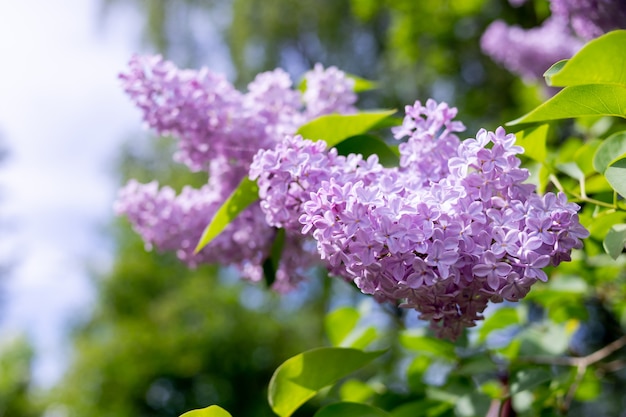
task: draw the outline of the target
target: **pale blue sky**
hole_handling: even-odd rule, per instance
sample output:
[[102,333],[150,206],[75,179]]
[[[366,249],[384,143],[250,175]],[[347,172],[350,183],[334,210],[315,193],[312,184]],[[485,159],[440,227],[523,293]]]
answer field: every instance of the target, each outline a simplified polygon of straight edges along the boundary
[[112,217],[111,205],[117,191],[111,175],[111,165],[123,139],[141,130],[140,116],[118,87],[117,74],[137,49],[138,29],[137,20],[131,11],[114,13],[103,23],[99,21],[98,0],[0,0],[0,137],[10,156],[0,167],[0,264],[11,261],[9,277],[3,277],[0,306],[0,341],[20,333],[27,333],[35,343],[38,354],[35,371],[37,383],[46,385],[54,381],[62,371],[69,346],[63,337],[68,323],[85,315],[94,296],[88,278],[88,269],[107,270],[111,260],[110,252],[98,229]]

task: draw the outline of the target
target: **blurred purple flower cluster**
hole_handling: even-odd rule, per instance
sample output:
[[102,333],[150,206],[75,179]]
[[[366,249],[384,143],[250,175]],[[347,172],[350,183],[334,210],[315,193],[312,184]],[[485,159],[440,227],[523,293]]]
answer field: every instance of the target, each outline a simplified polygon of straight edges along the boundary
[[383,168],[374,155],[364,161],[359,155],[339,156],[334,148],[326,151],[323,141],[313,142],[298,136],[290,137],[276,148],[258,151],[249,174],[258,181],[262,208],[269,224],[310,235],[316,240],[318,251],[331,273],[353,282],[362,292],[418,310],[422,319],[428,320],[439,336],[454,338],[466,327],[474,326],[489,302],[516,301],[524,297],[534,282],[547,279],[544,268],[570,259],[571,250],[582,246],[580,239],[589,235],[577,219],[578,206],[567,202],[563,194],[539,196],[532,185],[523,183],[529,175],[516,156],[523,150],[514,145],[515,137],[500,128],[493,132],[482,130],[473,138],[461,142],[455,134],[465,128],[453,119],[457,110],[430,100],[423,107],[419,101],[407,108],[403,125],[394,129],[396,138],[409,137],[400,147],[401,163],[399,168]]
[[[526,29],[514,25],[510,26],[500,20],[493,22],[486,30],[481,39],[482,51],[505,68],[527,80],[534,80],[542,78],[544,72],[557,61],[570,58],[582,47],[585,42],[612,30],[626,28],[626,0],[550,0],[551,16],[538,27]],[[518,7],[524,2],[510,1],[513,6]]]
[[[325,69],[319,66],[305,75],[306,89],[303,93],[294,88],[288,74],[279,69],[258,75],[245,93],[238,91],[222,76],[204,68],[200,70],[182,70],[159,56],[133,56],[128,71],[120,75],[123,88],[143,114],[145,123],[159,134],[172,135],[178,139],[178,149],[174,160],[184,163],[193,171],[206,171],[209,175],[208,183],[200,189],[185,188],[178,196],[170,187],[159,188],[158,183],[142,184],[132,181],[121,190],[115,208],[117,213],[126,215],[137,232],[141,234],[148,247],[154,246],[161,250],[175,251],[180,259],[192,266],[202,263],[218,263],[236,265],[244,277],[257,281],[263,277],[262,262],[267,257],[276,232],[267,222],[257,203],[247,209],[218,237],[199,253],[193,254],[204,228],[243,178],[247,176],[252,157],[261,149],[271,149],[281,142],[286,134],[293,134],[299,126],[319,115],[336,112],[349,113],[355,111],[354,81],[334,67]],[[287,290],[302,277],[303,269],[313,261],[299,234],[287,236],[289,249],[281,261],[274,286],[277,290]]]

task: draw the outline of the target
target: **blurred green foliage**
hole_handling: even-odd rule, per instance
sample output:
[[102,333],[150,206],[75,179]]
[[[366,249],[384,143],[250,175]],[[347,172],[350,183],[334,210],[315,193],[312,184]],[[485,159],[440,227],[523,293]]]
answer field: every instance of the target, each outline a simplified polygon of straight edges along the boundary
[[[262,289],[228,279],[224,271],[206,267],[191,272],[172,256],[148,251],[125,222],[114,225],[115,266],[109,275],[97,278],[98,297],[92,316],[83,320],[74,333],[74,359],[66,376],[51,393],[50,406],[65,410],[68,416],[174,416],[191,409],[217,403],[237,417],[272,415],[266,400],[267,385],[275,368],[288,357],[323,343],[322,319],[327,299],[313,286],[307,302],[291,307]],[[548,16],[547,2],[537,0],[513,9],[506,0],[445,0],[438,2],[407,0],[322,0],[317,2],[240,0],[103,0],[103,8],[133,5],[142,13],[144,39],[178,65],[227,69],[240,87],[251,81],[256,73],[282,66],[297,77],[318,61],[377,82],[380,89],[362,94],[361,107],[397,108],[431,97],[457,106],[471,136],[478,127],[492,128],[525,113],[541,102],[542,87],[526,85],[481,54],[478,41],[485,27],[497,17],[528,28],[536,25]],[[574,416],[612,416],[623,412],[622,396],[626,386],[622,355],[615,353],[578,374],[576,367],[554,361],[589,355],[623,336],[626,325],[626,283],[623,254],[616,262],[603,254],[602,241],[612,223],[625,221],[622,216],[596,228],[585,244],[586,253],[552,274],[549,284],[535,286],[526,302],[488,311],[484,323],[456,344],[442,342],[419,330],[403,330],[389,356],[386,375],[361,374],[322,394],[325,402],[336,400],[364,402],[390,411],[394,417],[427,415],[456,416],[484,415],[493,403],[510,396],[519,416],[556,415],[560,410]],[[177,189],[207,181],[201,174],[191,174],[170,162],[172,141],[161,139],[150,143],[133,141],[122,153],[119,179],[136,178],[143,182],[156,179]],[[0,397],[13,407],[7,417],[38,415],[28,396],[29,350],[23,346],[0,354]],[[579,150],[596,136],[599,120],[566,124],[550,131],[550,146],[558,145],[558,156],[543,148],[529,157],[552,158],[559,167],[593,153]],[[375,336],[395,340],[383,331],[364,331],[350,337],[351,326],[329,340],[370,343]],[[547,176],[538,166],[535,178],[544,187],[549,187]],[[563,172],[559,174],[565,188],[578,185]],[[361,319],[357,311],[343,310],[355,322]],[[298,415],[312,414],[312,408],[304,408]],[[411,322],[399,313],[394,319]],[[582,216],[594,216],[588,209]]]
[[34,417],[40,415],[42,409],[35,397],[31,383],[31,374],[34,356],[32,348],[26,337],[11,337],[7,336],[0,339],[0,417]]
[[[267,384],[274,369],[288,356],[322,343],[322,327],[323,301],[287,306],[280,297],[257,285],[230,278],[231,272],[212,267],[190,270],[173,255],[147,251],[142,242],[126,222],[120,221],[114,225],[115,259],[111,272],[96,279],[98,296],[91,316],[77,326],[73,336],[74,358],[66,375],[50,395],[50,406],[64,409],[68,417],[78,416],[111,417],[172,416],[209,404],[219,404],[239,416],[257,416],[272,415],[266,400]],[[134,177],[156,179],[175,187],[203,180],[181,167],[167,163],[168,169],[163,166],[165,152],[169,152],[168,143],[162,139],[144,151],[128,146],[120,159],[120,172]]]

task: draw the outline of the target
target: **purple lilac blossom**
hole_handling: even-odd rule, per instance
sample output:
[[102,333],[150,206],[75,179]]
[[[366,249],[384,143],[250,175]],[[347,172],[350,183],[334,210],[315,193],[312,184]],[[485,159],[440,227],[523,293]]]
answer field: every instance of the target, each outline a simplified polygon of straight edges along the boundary
[[356,101],[356,95],[354,91],[355,82],[335,67],[330,67],[325,70],[321,64],[316,64],[313,69],[307,73],[305,78],[307,88],[303,96],[307,109],[307,116],[312,119],[325,114],[336,113],[347,114],[356,112],[356,108],[353,106]]
[[542,78],[544,72],[552,66],[557,61],[570,58],[582,47],[583,42],[573,35],[565,19],[558,17],[550,17],[539,27],[528,29],[524,29],[518,26],[509,26],[505,22],[498,20],[492,23],[486,30],[481,38],[481,48],[484,53],[511,72],[520,76],[527,81],[531,81]]
[[615,29],[626,28],[626,0],[551,0],[551,11],[554,16],[561,16],[569,21],[574,32],[583,39],[590,40],[610,31]]
[[551,16],[539,27],[528,29],[508,25],[502,21],[495,21],[487,28],[481,39],[481,47],[484,53],[511,72],[516,74],[528,81],[539,79],[550,66],[560,60],[570,58],[581,48],[584,43],[612,30],[626,28],[626,0],[550,0]]
[[[264,214],[257,203],[246,210],[213,241],[197,254],[193,252],[203,230],[225,200],[248,173],[253,156],[261,149],[271,149],[283,140],[285,134],[293,134],[300,125],[321,114],[337,112],[353,112],[356,99],[351,80],[334,67],[326,69],[318,65],[310,75],[304,95],[293,88],[290,76],[281,69],[259,74],[244,93],[237,91],[224,77],[205,68],[198,70],[182,70],[159,56],[133,56],[128,71],[120,75],[123,88],[140,110],[147,125],[158,133],[171,135],[178,139],[178,149],[174,159],[185,164],[193,171],[206,171],[209,175],[208,183],[200,189],[185,188],[179,196],[169,187],[159,188],[157,183],[141,184],[131,180],[120,192],[115,207],[117,213],[127,216],[136,231],[141,234],[148,248],[155,247],[160,250],[176,252],[179,258],[191,266],[203,263],[217,263],[235,265],[244,277],[257,282],[262,276],[262,263],[268,255],[276,230],[266,223]],[[279,291],[287,291],[303,278],[305,269],[312,264],[311,252],[305,239],[299,234],[287,236],[289,244],[280,263],[273,287]]]
[[418,310],[421,319],[428,320],[438,336],[456,338],[465,327],[474,326],[489,302],[516,301],[524,297],[535,282],[548,279],[543,269],[569,259],[571,250],[582,246],[581,239],[589,234],[578,222],[578,206],[568,202],[563,194],[538,196],[533,185],[524,183],[529,176],[517,156],[523,149],[515,145],[515,136],[499,128],[494,132],[480,130],[474,138],[460,141],[454,133],[463,130],[463,125],[453,120],[457,110],[430,100],[423,107],[419,101],[409,107],[402,126],[393,130],[397,139],[408,136],[408,143],[414,141],[426,146],[431,142],[441,143],[442,152],[429,159],[435,174],[423,175],[419,159],[412,156],[421,147],[411,143],[401,148],[402,165],[398,168],[382,168],[375,155],[364,161],[359,155],[338,156],[335,149],[326,150],[323,141],[313,142],[297,136],[288,138],[276,148],[261,151],[255,156],[250,175],[258,180],[262,208],[269,224],[293,231],[298,227],[294,219],[298,219],[303,234],[313,237],[317,243],[317,251],[331,273],[354,283],[364,293],[373,295],[377,300],[397,302],[401,306]]

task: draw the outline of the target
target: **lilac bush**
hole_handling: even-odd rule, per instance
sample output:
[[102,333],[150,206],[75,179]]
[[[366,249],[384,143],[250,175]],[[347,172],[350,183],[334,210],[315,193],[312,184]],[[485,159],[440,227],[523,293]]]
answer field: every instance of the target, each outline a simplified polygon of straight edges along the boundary
[[[257,282],[263,277],[263,263],[268,257],[278,229],[285,229],[285,242],[273,289],[288,292],[313,265],[323,265],[331,274],[353,283],[364,293],[418,311],[440,337],[456,338],[464,328],[474,326],[489,302],[517,301],[525,296],[535,282],[548,280],[544,268],[569,260],[572,249],[580,248],[587,231],[578,223],[578,206],[568,202],[563,194],[537,194],[517,156],[524,150],[515,145],[515,136],[499,128],[494,132],[480,130],[475,137],[461,141],[457,135],[466,127],[456,119],[457,109],[431,100],[406,107],[403,123],[391,130],[395,139],[399,141],[399,167],[382,167],[375,153],[367,158],[359,154],[341,155],[319,138],[304,138],[296,133],[299,126],[322,114],[355,112],[354,82],[338,69],[318,66],[307,75],[304,94],[292,88],[291,79],[282,69],[260,74],[242,94],[223,78],[204,69],[198,71],[180,70],[158,57],[132,58],[129,72],[120,76],[127,92],[143,112],[146,123],[159,133],[175,135],[180,141],[176,159],[195,171],[202,170],[209,174],[208,183],[200,189],[185,188],[178,196],[171,188],[131,181],[120,193],[115,210],[126,215],[148,246],[174,252],[191,267],[204,262],[236,265],[242,276]],[[196,254],[194,250],[206,225],[245,176],[257,182],[259,202],[244,210],[219,236]]]

